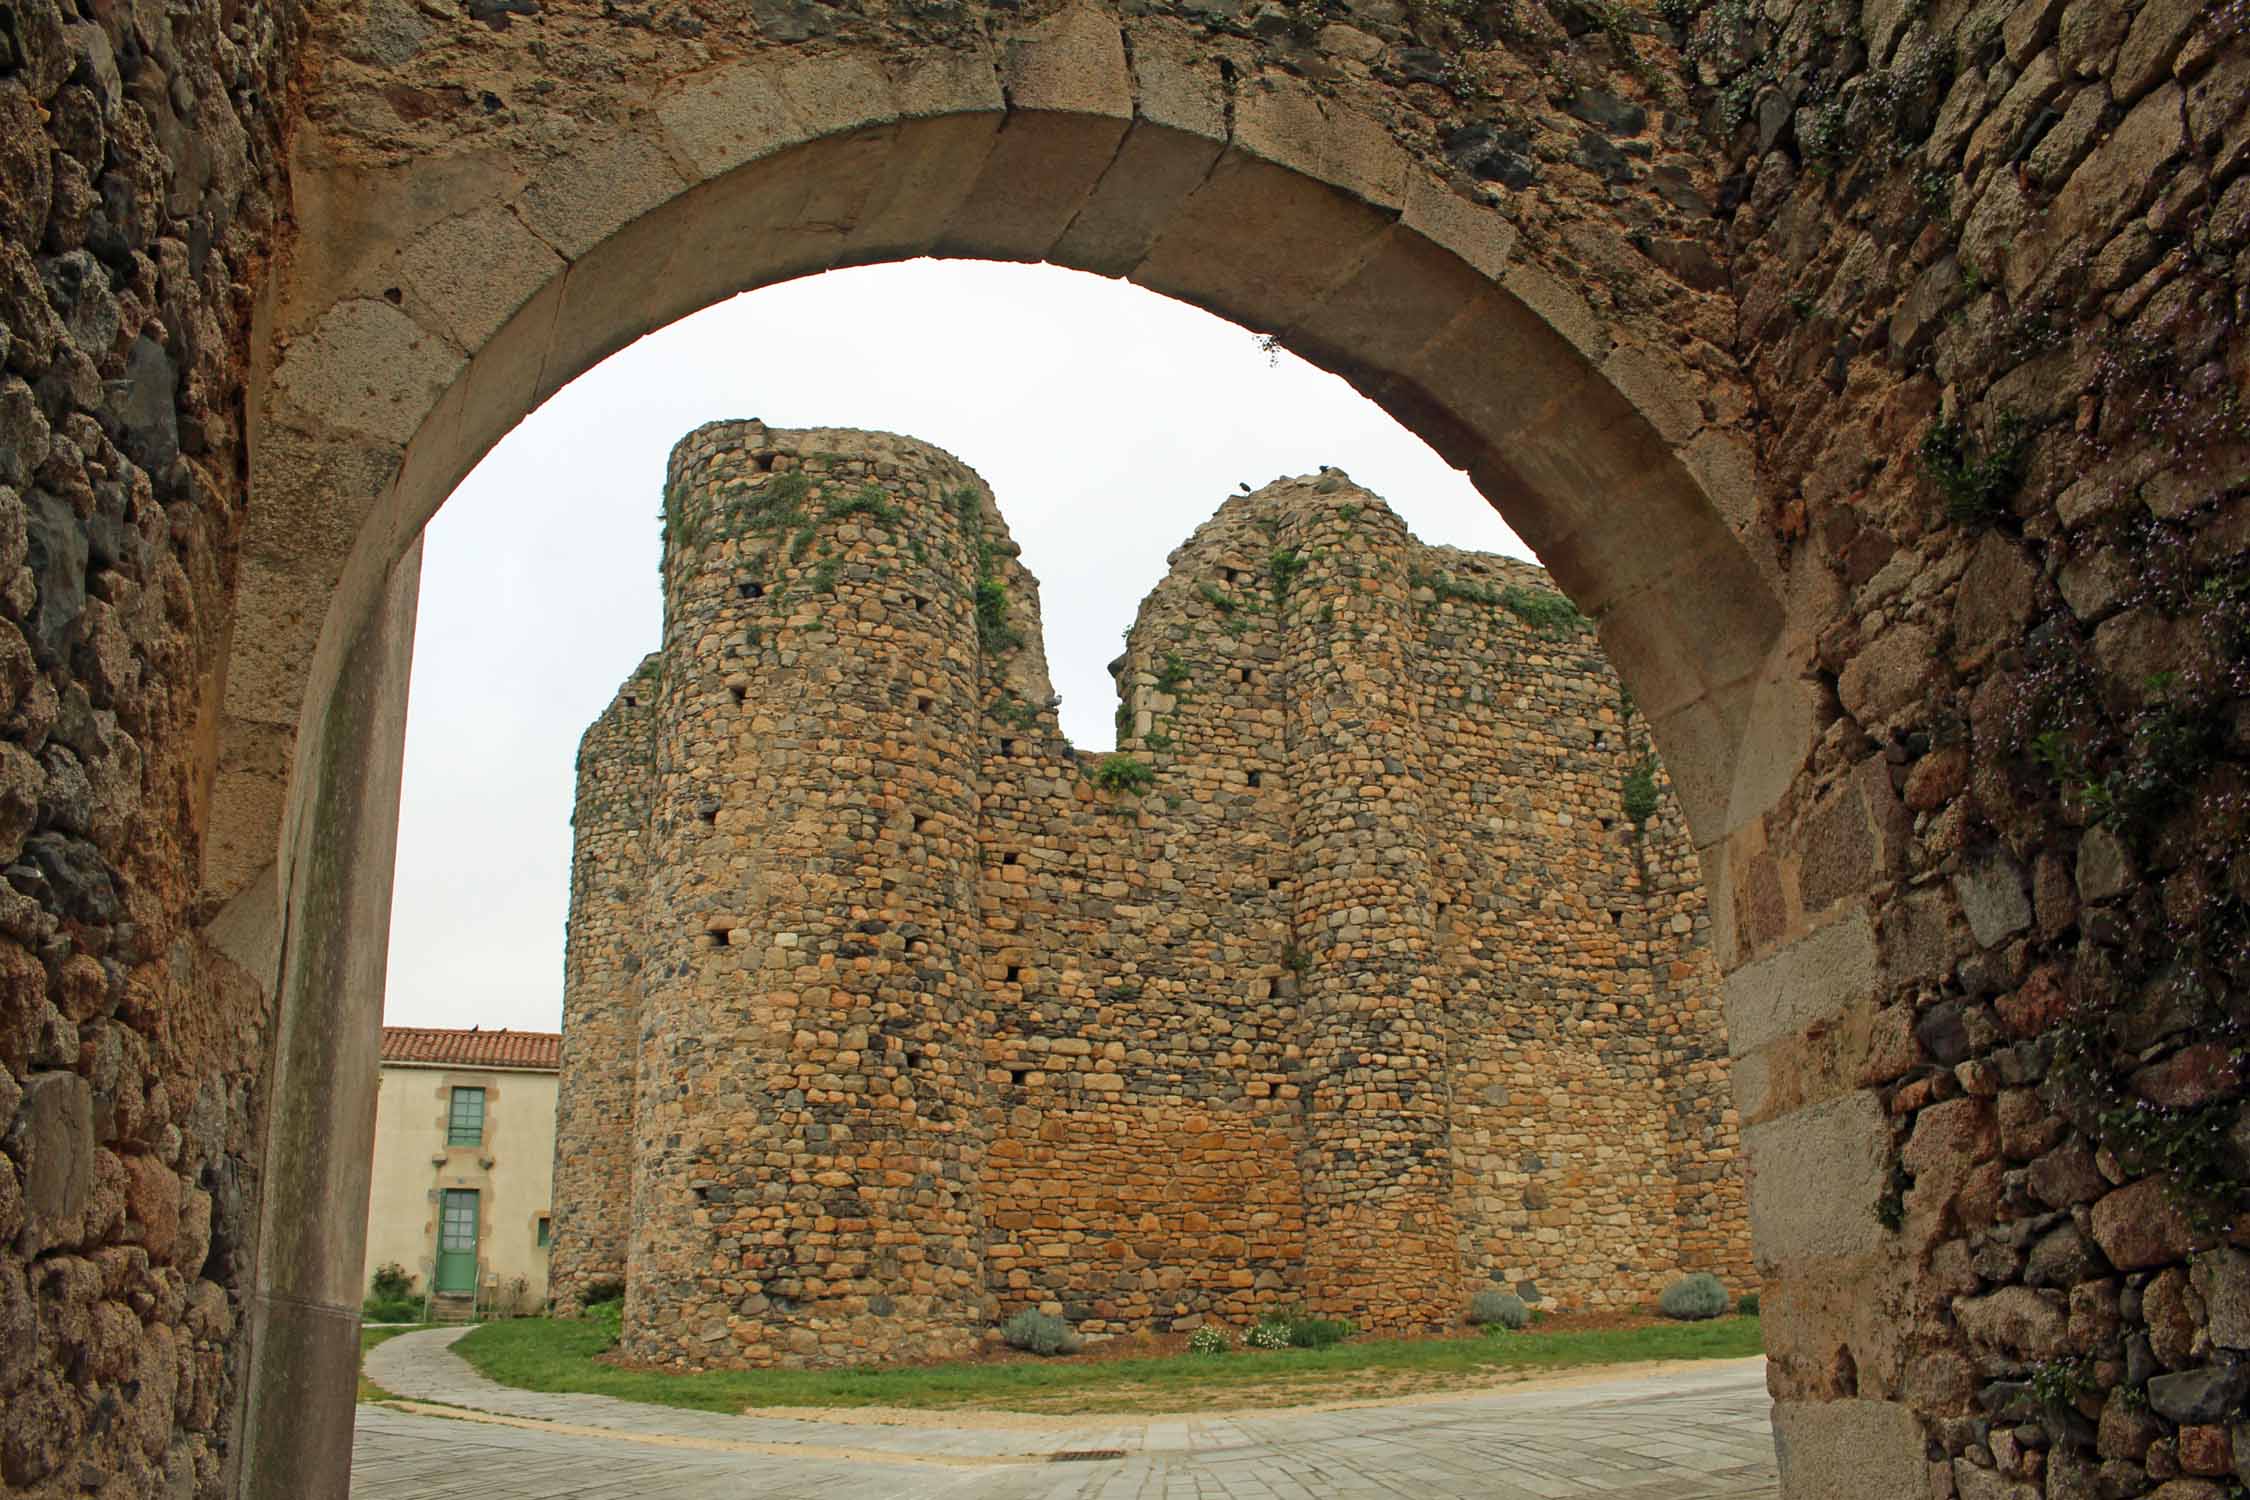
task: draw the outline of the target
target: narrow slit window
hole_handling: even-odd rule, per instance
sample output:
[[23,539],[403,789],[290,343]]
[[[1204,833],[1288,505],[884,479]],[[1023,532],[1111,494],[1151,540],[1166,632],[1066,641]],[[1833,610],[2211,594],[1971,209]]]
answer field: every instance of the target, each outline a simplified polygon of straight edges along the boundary
[[485,1090],[480,1087],[456,1087],[451,1090],[447,1142],[449,1146],[476,1147],[483,1143],[485,1111]]
[[1253,770],[1247,773],[1247,785],[1252,788],[1258,788],[1262,786],[1262,771]]
[[536,1245],[540,1248],[548,1248],[551,1244],[551,1218],[543,1215],[538,1218],[536,1226]]
[[746,600],[754,600],[762,598],[765,592],[763,582],[751,581],[744,581],[738,585],[740,596]]
[[1013,866],[1019,863],[1019,854],[1015,852],[1005,853],[1002,859],[1003,866]]
[[1024,1086],[1028,1079],[1029,1069],[1010,1069],[1010,1076],[1011,1084],[1015,1086]]
[[1021,970],[1019,966],[1011,965],[1006,968],[1005,982],[1013,984],[1020,983],[1021,975]]
[[1012,757],[1016,752],[1016,741],[1011,738],[1003,738],[1000,743],[1000,753],[1005,757]]

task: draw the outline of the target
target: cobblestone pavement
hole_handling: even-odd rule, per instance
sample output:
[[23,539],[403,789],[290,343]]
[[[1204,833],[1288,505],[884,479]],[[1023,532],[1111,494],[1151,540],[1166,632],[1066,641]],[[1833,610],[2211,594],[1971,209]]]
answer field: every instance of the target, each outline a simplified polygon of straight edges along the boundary
[[[369,1355],[369,1377],[398,1394],[500,1414],[484,1421],[362,1405],[354,1466],[354,1500],[626,1500],[748,1500],[904,1500],[1309,1500],[1330,1496],[1411,1496],[1418,1500],[1545,1500],[1582,1495],[1627,1500],[1772,1500],[1778,1496],[1761,1360],[1737,1361],[1595,1383],[1332,1411],[1159,1419],[1093,1418],[1082,1425],[975,1429],[863,1425],[697,1413],[577,1395],[541,1395],[502,1388],[475,1374],[448,1349],[458,1329],[395,1338]],[[1052,1463],[1054,1452],[1122,1448],[1123,1459]]]

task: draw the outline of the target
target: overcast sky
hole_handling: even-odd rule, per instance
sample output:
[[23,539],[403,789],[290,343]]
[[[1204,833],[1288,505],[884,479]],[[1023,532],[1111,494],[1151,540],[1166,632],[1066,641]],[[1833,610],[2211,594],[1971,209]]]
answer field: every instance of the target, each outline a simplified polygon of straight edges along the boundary
[[386,1013],[391,1024],[554,1029],[559,1025],[575,750],[580,734],[660,636],[658,513],[667,451],[688,430],[711,419],[759,417],[778,427],[839,426],[903,432],[948,449],[987,479],[1040,587],[1049,657],[1065,730],[1082,749],[1112,747],[1115,694],[1105,667],[1167,556],[1237,488],[1335,465],[1386,498],[1423,540],[1529,556],[1462,476],[1341,381],[1285,354],[1271,358],[1248,330],[1124,283],[1048,267],[920,261],[837,272],[748,294],[690,317],[620,352],[559,393],[492,450],[428,527],[408,729]]

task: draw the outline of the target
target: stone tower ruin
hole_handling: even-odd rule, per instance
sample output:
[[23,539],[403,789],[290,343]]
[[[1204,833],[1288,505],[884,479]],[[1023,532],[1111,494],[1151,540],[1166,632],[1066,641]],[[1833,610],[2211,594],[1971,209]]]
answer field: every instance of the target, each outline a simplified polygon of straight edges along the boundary
[[1287,1302],[1390,1331],[1450,1324],[1485,1285],[1561,1306],[1631,1307],[1691,1268],[1745,1283],[1750,1252],[1706,910],[1680,813],[1588,626],[1531,564],[1418,544],[1383,501],[1331,470],[1230,499],[1173,557],[1117,660],[1119,751],[1077,752],[1060,733],[1041,640],[1038,595],[984,483],[953,457],[905,437],[730,421],[701,427],[673,450],[665,489],[664,638],[582,742],[568,946],[552,1280],[562,1304],[622,1279],[631,1357],[690,1365],[842,1362],[963,1352],[1012,1309],[1042,1305],[1093,1331],[1243,1322]]

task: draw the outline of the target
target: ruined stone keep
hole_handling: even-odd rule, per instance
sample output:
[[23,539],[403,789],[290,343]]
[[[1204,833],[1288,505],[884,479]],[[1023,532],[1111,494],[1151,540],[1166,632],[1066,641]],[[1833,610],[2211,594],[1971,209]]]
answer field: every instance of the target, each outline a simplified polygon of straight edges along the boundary
[[1383,502],[1334,471],[1232,499],[1174,555],[1117,659],[1119,752],[1077,752],[1059,735],[1036,591],[985,485],[956,459],[913,439],[841,430],[778,431],[753,421],[706,425],[675,448],[665,487],[665,639],[587,734],[580,752],[553,1262],[558,1297],[622,1278],[633,1355],[698,1365],[957,1353],[1017,1306],[1048,1306],[1090,1331],[1235,1323],[1290,1301],[1389,1330],[1456,1323],[1473,1289],[1496,1284],[1560,1306],[1636,1307],[1687,1268],[1748,1284],[1748,1242],[1705,905],[1676,803],[1586,623],[1530,564],[1417,544]]
[[2250,40],[2239,0],[1824,0],[1267,5],[721,0],[653,4],[14,0],[0,29],[0,1325],[0,1482],[20,1492],[332,1498],[345,1490],[398,785],[423,523],[500,434],[611,349],[728,295],[831,268],[928,254],[1051,261],[1204,305],[1347,378],[1471,477],[1589,618],[1659,747],[1703,873],[1725,1008],[1784,1495],[2218,1498],[2249,1476],[2245,1082],[2235,1059],[2250,981],[2244,815],[2250,532],[2240,410],[2250,359]]

